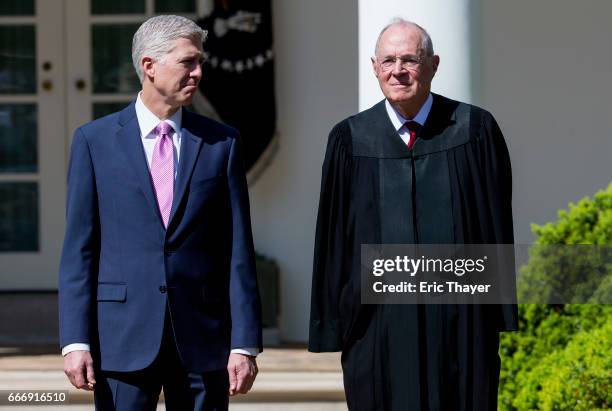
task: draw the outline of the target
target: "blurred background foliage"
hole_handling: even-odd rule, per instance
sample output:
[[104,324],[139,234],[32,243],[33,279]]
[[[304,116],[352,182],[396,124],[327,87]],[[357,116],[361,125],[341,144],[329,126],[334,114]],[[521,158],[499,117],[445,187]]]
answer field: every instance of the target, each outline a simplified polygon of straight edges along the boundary
[[[587,296],[584,291],[575,296],[579,302],[588,300],[589,304],[565,304],[545,305],[527,304],[519,305],[519,332],[501,333],[500,355],[502,359],[498,405],[500,410],[612,410],[612,305],[595,303],[610,300],[612,284],[609,266],[597,267],[608,272],[591,272],[587,258],[565,258],[562,262],[563,270],[551,271],[551,267],[561,264],[557,256],[545,255],[546,247],[535,247],[532,251],[528,264],[521,269],[520,276],[530,280],[518,283],[519,302],[528,293],[540,293],[538,298],[562,294],[568,290],[567,284],[577,276],[583,276],[589,284]],[[584,198],[576,204],[570,203],[568,210],[561,210],[557,221],[540,226],[533,224],[532,228],[538,245],[551,245],[556,244],[571,245],[586,244],[604,246],[612,246],[612,183],[606,189],[598,192],[591,198]],[[609,252],[608,247],[600,247],[601,252]],[[529,284],[529,289],[522,288],[520,284]],[[555,278],[551,278],[550,272],[556,273]],[[534,284],[542,286],[533,288]]]

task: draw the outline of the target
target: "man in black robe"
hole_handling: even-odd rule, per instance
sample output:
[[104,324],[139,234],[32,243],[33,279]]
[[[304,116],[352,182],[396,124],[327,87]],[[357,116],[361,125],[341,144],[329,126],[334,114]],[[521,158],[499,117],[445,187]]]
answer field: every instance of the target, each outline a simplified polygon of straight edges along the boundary
[[316,233],[309,346],[311,352],[341,351],[345,390],[349,409],[355,411],[394,410],[496,410],[500,364],[498,353],[499,331],[517,330],[516,305],[361,305],[360,300],[360,261],[362,244],[513,244],[511,199],[511,165],[503,136],[494,118],[486,110],[430,93],[430,86],[440,61],[425,30],[411,22],[396,19],[379,34],[372,65],[385,99],[371,108],[338,123],[330,133],[324,164]]

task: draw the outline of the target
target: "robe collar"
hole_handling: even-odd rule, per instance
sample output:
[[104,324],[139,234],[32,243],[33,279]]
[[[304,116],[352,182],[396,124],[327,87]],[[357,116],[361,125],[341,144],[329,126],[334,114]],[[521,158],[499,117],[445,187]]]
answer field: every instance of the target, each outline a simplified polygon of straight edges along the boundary
[[[446,150],[466,143],[470,138],[469,132],[463,130],[463,126],[469,126],[470,114],[469,106],[436,94],[432,93],[433,100],[431,110],[423,126],[419,131],[417,140],[411,152],[402,140],[390,119],[385,106],[385,100],[381,101],[369,109],[350,118],[349,123],[351,130],[353,156],[384,158],[408,158],[420,156]],[[461,115],[457,115],[457,111],[461,111]]]

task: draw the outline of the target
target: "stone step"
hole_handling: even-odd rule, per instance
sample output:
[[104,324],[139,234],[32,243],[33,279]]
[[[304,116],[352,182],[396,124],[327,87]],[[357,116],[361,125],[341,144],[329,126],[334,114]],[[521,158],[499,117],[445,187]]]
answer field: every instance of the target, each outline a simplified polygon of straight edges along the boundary
[[[257,361],[260,371],[292,371],[341,372],[340,353],[311,353],[301,346],[293,348],[265,348],[264,352],[257,357]],[[21,371],[38,370],[45,371],[62,370],[63,360],[59,352],[59,347],[53,346],[15,347],[0,347],[0,371]]]
[[[232,402],[279,402],[344,401],[342,374],[337,372],[260,372],[252,389],[247,395],[239,395],[232,398]],[[0,371],[0,390],[16,391],[35,390],[42,391],[57,390],[68,391],[69,403],[92,403],[92,392],[76,389],[70,385],[62,371]]]
[[[252,389],[248,394],[232,397],[231,401],[235,403],[302,403],[315,401],[338,402],[344,401],[343,381],[338,353],[313,354],[308,352],[303,348],[271,348],[264,351],[258,358],[259,374]],[[92,402],[92,392],[74,389],[69,383],[62,370],[63,364],[61,356],[55,353],[50,355],[48,351],[54,352],[57,348],[43,349],[21,349],[5,347],[0,350],[0,390],[67,390],[71,403],[83,404]]]

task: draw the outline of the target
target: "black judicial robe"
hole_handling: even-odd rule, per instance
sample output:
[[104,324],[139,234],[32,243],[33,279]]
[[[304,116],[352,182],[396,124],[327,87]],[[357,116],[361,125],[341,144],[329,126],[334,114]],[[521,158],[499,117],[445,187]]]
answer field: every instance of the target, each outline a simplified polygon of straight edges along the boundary
[[502,133],[492,115],[485,110],[434,94],[432,108],[412,150],[408,150],[391,123],[383,101],[368,109],[337,124],[330,133],[323,169],[315,245],[309,347],[312,352],[341,351],[345,389],[349,410],[496,410],[499,370],[499,331],[517,330],[517,310],[515,305],[360,305],[360,244],[513,244],[513,230],[511,199],[511,165]]

